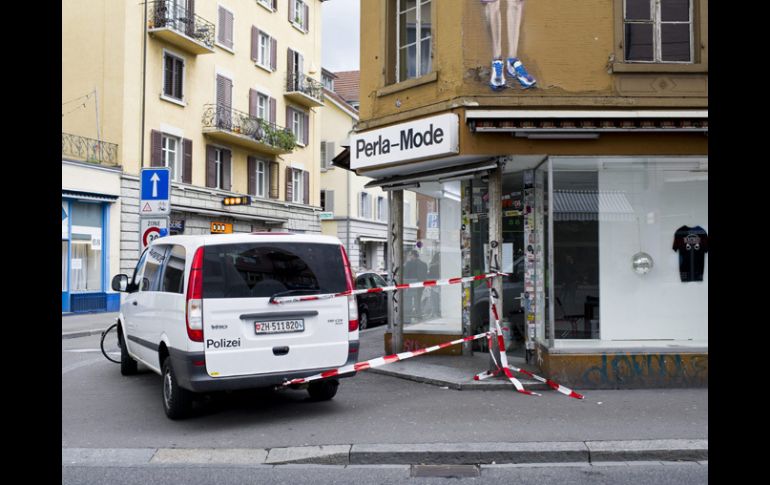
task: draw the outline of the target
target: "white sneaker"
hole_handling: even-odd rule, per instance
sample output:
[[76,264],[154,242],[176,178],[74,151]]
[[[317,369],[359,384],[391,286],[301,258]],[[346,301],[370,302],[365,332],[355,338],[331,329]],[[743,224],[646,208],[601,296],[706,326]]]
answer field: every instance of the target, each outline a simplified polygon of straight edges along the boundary
[[511,77],[516,78],[524,90],[535,85],[537,81],[529,74],[521,62],[518,58],[508,58],[506,62],[506,69]]
[[506,87],[506,83],[503,71],[503,60],[494,60],[492,63],[492,69],[491,76],[489,84],[491,89],[495,91],[501,90]]

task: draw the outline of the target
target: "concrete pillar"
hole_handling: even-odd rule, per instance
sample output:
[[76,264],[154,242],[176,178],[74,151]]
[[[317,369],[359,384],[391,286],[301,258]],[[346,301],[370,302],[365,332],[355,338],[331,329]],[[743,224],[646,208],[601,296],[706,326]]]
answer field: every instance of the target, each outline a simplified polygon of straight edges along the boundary
[[[502,166],[497,167],[489,172],[489,202],[488,206],[489,238],[489,271],[502,271],[502,243],[503,239],[502,230]],[[502,278],[493,278],[490,292],[496,290],[498,296],[497,303],[498,315],[502,317],[502,305],[503,291]],[[500,362],[499,350],[495,339],[490,349],[490,371],[496,368],[492,355]],[[490,294],[489,303],[489,330],[495,329],[495,319],[492,310],[492,299]]]
[[[403,284],[403,235],[404,231],[403,220],[403,190],[388,191],[389,197],[389,228],[388,232],[389,272],[393,284]],[[392,338],[392,353],[403,352],[403,309],[404,293],[400,291],[390,292],[390,297],[388,301],[389,324]]]

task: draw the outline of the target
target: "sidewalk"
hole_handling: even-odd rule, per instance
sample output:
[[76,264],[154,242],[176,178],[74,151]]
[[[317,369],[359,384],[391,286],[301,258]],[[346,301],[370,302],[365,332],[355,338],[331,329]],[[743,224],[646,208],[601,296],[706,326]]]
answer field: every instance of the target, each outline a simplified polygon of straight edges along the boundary
[[106,312],[102,313],[86,313],[76,314],[72,313],[66,314],[62,314],[62,339],[75,338],[98,334],[105,330],[116,321],[119,312]]

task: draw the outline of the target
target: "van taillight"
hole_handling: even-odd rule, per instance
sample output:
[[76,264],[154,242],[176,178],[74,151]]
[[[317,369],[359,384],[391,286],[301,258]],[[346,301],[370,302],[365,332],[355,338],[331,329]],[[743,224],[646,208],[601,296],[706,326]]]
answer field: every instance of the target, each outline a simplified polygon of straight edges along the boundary
[[[348,301],[349,327],[349,333],[358,330],[358,318],[357,301],[355,296],[352,295],[347,297]],[[340,245],[341,252],[345,271],[347,290],[350,291],[354,290],[352,271],[351,270],[349,261],[344,246]]]
[[186,327],[189,338],[193,341],[199,342],[203,342],[203,321],[202,298],[202,279],[203,247],[199,247],[196,251],[193,259],[189,276],[186,303]]

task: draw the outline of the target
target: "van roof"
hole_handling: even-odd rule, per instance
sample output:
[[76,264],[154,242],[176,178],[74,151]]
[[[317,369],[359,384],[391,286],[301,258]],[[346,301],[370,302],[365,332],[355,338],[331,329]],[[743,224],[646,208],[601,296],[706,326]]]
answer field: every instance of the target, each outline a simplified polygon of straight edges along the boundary
[[285,242],[306,243],[329,244],[341,244],[341,241],[336,237],[317,234],[281,233],[273,233],[264,232],[260,233],[244,233],[222,234],[200,235],[181,235],[169,236],[155,239],[150,246],[161,244],[178,244],[186,246],[204,246],[220,244],[232,244],[258,242],[271,242],[276,243]]

